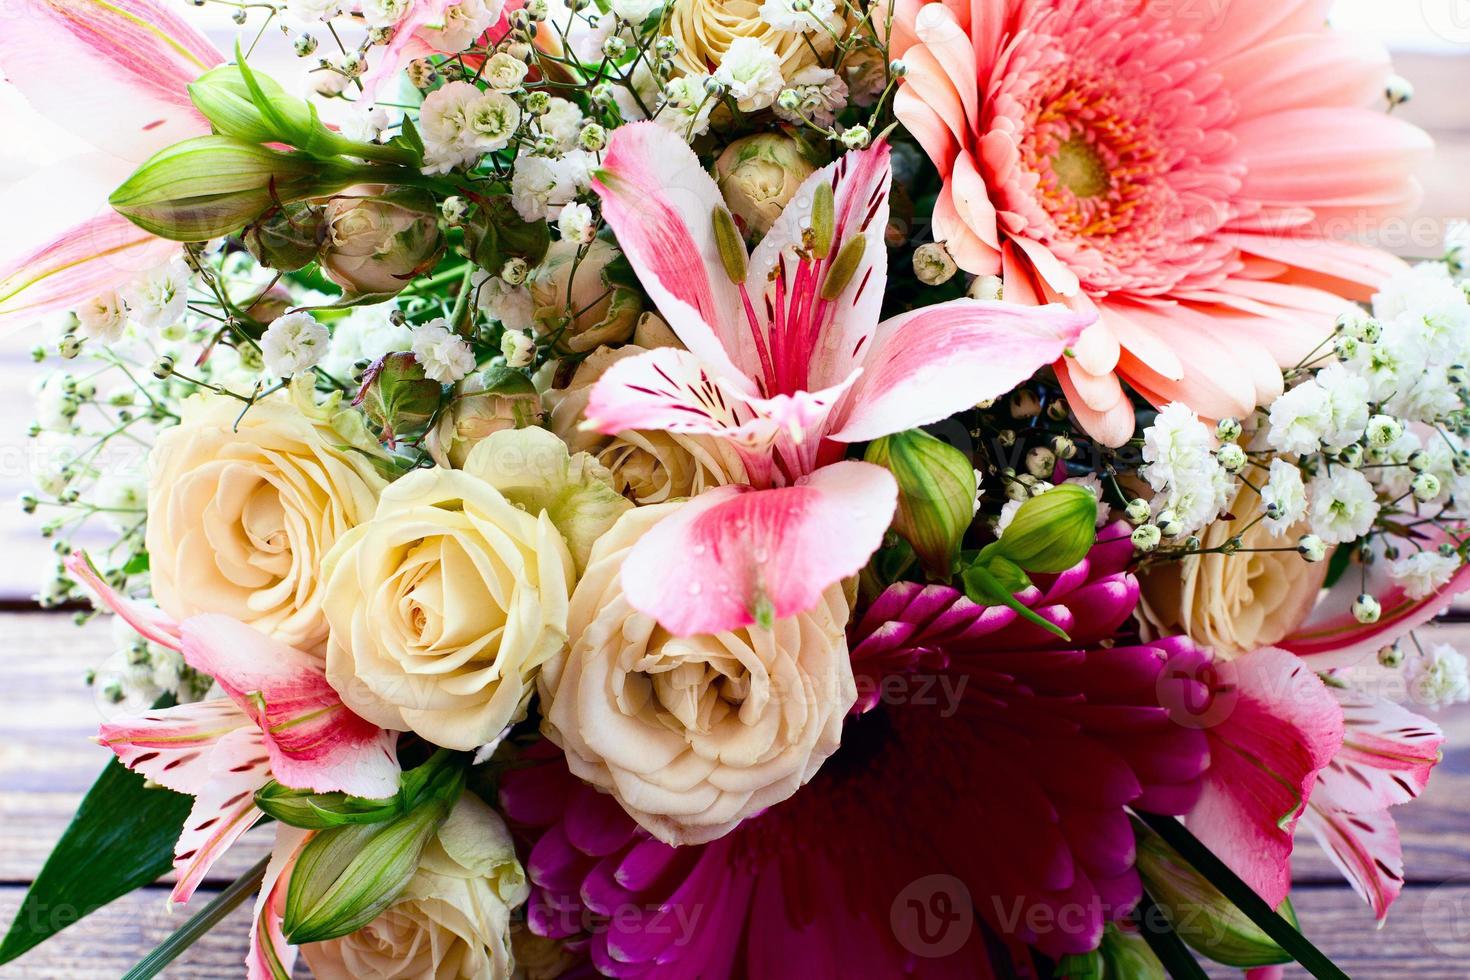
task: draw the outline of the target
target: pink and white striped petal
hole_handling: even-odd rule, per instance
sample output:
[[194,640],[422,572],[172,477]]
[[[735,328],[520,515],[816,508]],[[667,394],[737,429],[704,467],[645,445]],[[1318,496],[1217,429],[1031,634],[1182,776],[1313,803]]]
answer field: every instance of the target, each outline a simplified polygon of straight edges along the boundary
[[865,358],[864,373],[851,392],[850,407],[832,438],[845,442],[861,442],[942,419],[983,400],[1000,396],[1031,377],[1040,368],[1058,359],[1093,320],[1057,305],[1036,307],[972,300],[958,300],[905,313],[880,325]]
[[1222,719],[1206,730],[1211,758],[1200,800],[1186,818],[1190,830],[1275,908],[1286,897],[1290,886],[1290,860],[1294,830],[1310,798],[1318,776],[1342,746],[1344,731],[1341,707],[1319,679],[1298,657],[1277,648],[1264,648],[1236,660],[1216,663],[1212,689]]
[[98,741],[113,751],[124,766],[171,790],[190,795],[199,795],[212,777],[211,759],[216,748],[226,737],[242,729],[255,730],[253,721],[227,697],[148,712],[107,722],[100,727]]
[[250,944],[246,959],[247,980],[291,980],[298,953],[297,947],[288,943],[283,932],[284,911],[291,874],[302,849],[312,836],[311,832],[278,824],[271,857],[266,870],[255,905]]
[[602,213],[655,305],[684,345],[714,371],[734,380],[756,374],[756,365],[731,360],[742,347],[742,331],[748,333],[740,291],[726,273],[714,234],[713,211],[726,206],[718,188],[682,137],[652,121],[629,124],[615,130],[591,185],[602,198]]
[[27,0],[8,18],[0,35],[0,70],[39,112],[108,154],[139,164],[161,148],[209,131],[209,125],[191,103],[186,87],[203,73],[225,61],[221,53],[178,14],[153,0]]
[[1436,723],[1387,700],[1335,687],[1331,691],[1343,708],[1345,735],[1341,749],[1321,773],[1313,797],[1313,804],[1338,810],[1364,812],[1409,802],[1424,790],[1434,767],[1441,761],[1445,735]]
[[1353,812],[1335,811],[1313,805],[1302,819],[1301,825],[1309,831],[1360,897],[1367,902],[1380,922],[1386,918],[1389,908],[1399,895],[1404,884],[1404,866],[1399,834],[1393,815],[1387,809]]
[[76,577],[77,581],[91,590],[95,596],[145,639],[176,651],[181,650],[179,625],[160,610],[123,596],[115,590],[102,578],[84,552],[76,551],[63,562],[67,571]]
[[395,752],[397,733],[386,732],[350,711],[326,679],[324,668],[316,659],[231,618],[218,615],[201,615],[185,621],[180,632],[185,663],[211,676],[262,731],[270,759],[270,772],[282,785],[319,792],[340,791],[360,797],[381,798],[393,795],[398,789],[400,771]]
[[254,793],[270,781],[269,756],[261,732],[251,727],[231,732],[212,748],[209,759],[210,779],[198,794],[175,848],[175,868],[179,876],[170,898],[176,904],[186,903],[220,856],[264,815],[254,805]]
[[765,490],[731,486],[708,490],[659,523],[634,546],[624,563],[620,582],[630,604],[676,635],[710,634],[745,628],[764,618],[783,619],[815,606],[828,586],[857,573],[881,543],[897,503],[897,487],[891,475],[880,467],[851,460],[825,466],[795,486]]

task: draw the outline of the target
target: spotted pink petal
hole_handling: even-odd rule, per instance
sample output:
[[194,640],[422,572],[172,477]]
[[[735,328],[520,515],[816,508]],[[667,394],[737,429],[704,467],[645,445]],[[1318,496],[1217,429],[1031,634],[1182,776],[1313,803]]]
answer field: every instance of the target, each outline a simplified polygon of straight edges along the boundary
[[141,715],[122,718],[104,723],[100,728],[98,740],[114,752],[124,766],[171,790],[197,796],[213,776],[211,762],[215,748],[228,736],[243,728],[255,731],[254,723],[227,697],[164,709],[154,709]]
[[1397,827],[1392,815],[1387,809],[1353,812],[1336,811],[1314,804],[1303,817],[1302,826],[1309,830],[1332,862],[1343,874],[1356,892],[1371,907],[1378,921],[1385,919],[1389,908],[1401,892],[1404,883],[1402,850]]
[[896,505],[897,489],[892,476],[877,466],[848,460],[824,467],[797,485],[768,491],[726,486],[706,491],[657,525],[635,545],[624,564],[621,581],[629,603],[677,635],[715,633],[746,627],[756,622],[759,611],[768,610],[778,620],[815,606],[826,587],[858,572],[881,543]]
[[162,264],[178,251],[178,243],[164,241],[139,229],[122,216],[108,210],[0,268],[0,327],[16,324],[26,325],[49,313],[75,308],[95,297],[124,285],[141,273]]
[[713,211],[725,206],[718,188],[684,140],[671,130],[649,120],[617,128],[591,185],[602,198],[602,213],[655,305],[687,348],[717,372],[735,379],[746,376],[730,359],[739,347],[740,331],[749,330],[742,315],[743,303],[739,290],[726,273],[714,234]]
[[246,958],[247,980],[291,980],[298,949],[287,942],[283,930],[285,905],[291,874],[303,848],[312,835],[309,831],[278,824],[271,857],[261,884],[254,911],[249,951]]
[[[1368,566],[1366,591],[1378,599],[1382,612],[1377,622],[1365,625],[1357,621],[1351,611],[1353,600],[1365,589],[1359,575],[1346,575],[1325,594],[1303,624],[1280,644],[1282,648],[1309,659],[1314,671],[1351,666],[1360,662],[1444,612],[1458,595],[1470,589],[1470,566],[1462,567],[1444,587],[1421,599],[1412,599],[1388,574],[1382,557]],[[1442,531],[1428,524],[1416,529],[1423,537],[1419,544],[1431,549],[1453,540]]]
[[1275,908],[1288,895],[1293,831],[1306,806],[1319,773],[1338,751],[1344,739],[1343,711],[1318,677],[1298,657],[1277,648],[1264,648],[1239,659],[1215,664],[1212,688],[1220,721],[1206,729],[1211,761],[1201,798],[1186,820],[1191,831]]
[[186,903],[219,857],[264,815],[254,805],[254,793],[270,781],[269,757],[262,734],[252,727],[237,730],[220,739],[209,754],[210,779],[198,794],[175,848],[175,868],[179,875],[170,899],[173,903]]
[[1059,357],[1093,320],[1060,306],[1032,308],[1012,304],[961,300],[909,311],[880,325],[865,360],[864,373],[852,390],[851,409],[832,438],[846,442],[860,442],[942,419],[978,402],[1004,394]]
[[102,578],[84,552],[76,551],[64,561],[65,568],[81,583],[86,586],[107,606],[145,639],[176,651],[181,650],[178,624],[160,610],[123,597]]
[[0,34],[0,69],[37,111],[104,152],[139,164],[161,148],[210,131],[208,124],[191,103],[186,86],[225,60],[217,49],[175,12],[151,0],[33,0],[9,18]]
[[768,447],[775,437],[773,423],[758,416],[749,399],[718,376],[712,375],[698,357],[688,351],[663,346],[635,357],[621,359],[603,374],[590,395],[585,414],[588,425],[608,435],[628,430],[658,430],[718,436],[750,448]]
[[1345,734],[1342,747],[1320,775],[1312,804],[1343,811],[1368,811],[1409,802],[1423,791],[1435,766],[1441,761],[1445,734],[1435,723],[1392,702],[1353,691],[1334,687],[1331,692],[1343,708]]
[[184,622],[181,632],[183,656],[190,666],[210,675],[263,732],[273,777],[286,786],[321,792],[341,791],[360,797],[383,798],[397,792],[400,769],[395,755],[396,735],[378,728],[350,711],[327,681],[323,666],[314,658],[229,617],[211,614],[194,617]]

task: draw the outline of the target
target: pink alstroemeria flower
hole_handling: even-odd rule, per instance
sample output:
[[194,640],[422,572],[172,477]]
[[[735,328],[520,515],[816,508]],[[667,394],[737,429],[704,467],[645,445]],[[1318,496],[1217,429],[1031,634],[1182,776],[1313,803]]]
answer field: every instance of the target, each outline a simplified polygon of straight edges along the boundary
[[388,798],[398,791],[400,769],[395,755],[396,733],[383,731],[349,711],[328,683],[322,665],[312,656],[278,642],[228,616],[200,615],[176,623],[160,612],[129,601],[106,584],[82,554],[76,554],[66,566],[145,639],[181,652],[187,665],[213,677],[226,697],[116,719],[100,726],[99,739],[128,768],[169,789],[196,797],[175,850],[177,881],[170,900],[186,903],[215,860],[263,815],[254,805],[254,793],[272,779],[293,788],[374,798]]
[[208,122],[193,108],[186,86],[226,59],[214,46],[179,16],[151,0],[32,0],[0,29],[0,71],[36,110],[97,149],[85,159],[63,162],[58,169],[16,186],[12,200],[58,198],[84,220],[36,248],[0,266],[0,326],[31,321],[47,313],[75,307],[165,262],[179,247],[142,231],[106,205],[107,195],[141,163],[166,146],[211,131]]
[[[630,603],[676,634],[711,633],[794,614],[812,605],[826,586],[858,571],[881,542],[896,504],[896,484],[885,470],[863,462],[841,461],[843,447],[932,422],[1012,389],[1063,352],[1092,320],[1058,307],[1037,308],[964,300],[924,307],[879,323],[886,280],[886,244],[891,176],[887,144],[848,154],[809,177],[752,255],[743,281],[736,281],[744,248],[728,241],[723,258],[713,216],[725,206],[716,184],[680,137],[651,122],[616,129],[593,183],[608,222],[646,290],[686,349],[662,348],[619,362],[604,375],[588,399],[587,423],[600,431],[661,430],[723,438],[739,452],[754,487],[721,487],[704,493],[640,541],[625,566],[624,587]],[[823,184],[831,191],[831,240],[823,242],[825,217]]]

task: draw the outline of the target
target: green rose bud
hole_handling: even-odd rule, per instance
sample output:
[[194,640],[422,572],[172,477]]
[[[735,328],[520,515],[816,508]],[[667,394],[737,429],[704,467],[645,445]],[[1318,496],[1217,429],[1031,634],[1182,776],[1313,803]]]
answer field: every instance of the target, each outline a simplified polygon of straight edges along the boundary
[[898,483],[899,499],[894,528],[913,548],[931,577],[948,581],[953,572],[962,540],[973,519],[977,480],[973,465],[963,452],[921,430],[914,429],[876,440],[869,445],[864,459],[891,471]]
[[[1169,914],[1177,934],[1193,949],[1219,963],[1240,968],[1249,968],[1290,962],[1292,958],[1161,838],[1135,824],[1138,835],[1137,866],[1149,894],[1157,905]],[[1294,926],[1298,923],[1288,898],[1277,911]]]
[[226,136],[201,136],[165,148],[142,165],[109,199],[113,208],[151,234],[174,241],[201,242],[228,235],[257,220],[273,206],[331,194],[355,183],[360,166],[344,162],[315,160],[304,155],[282,153]]
[[437,382],[427,378],[423,368],[410,352],[398,352],[379,358],[365,372],[360,391],[355,402],[382,431],[384,441],[392,445],[398,438],[410,437],[421,433],[438,410],[443,397],[443,387]]
[[1000,539],[982,551],[982,559],[989,554],[1002,556],[1029,573],[1059,573],[1073,567],[1085,557],[1096,540],[1097,497],[1087,488],[1073,484],[1062,484],[1024,501]]
[[416,872],[425,846],[438,831],[463,790],[465,769],[447,756],[445,764],[425,766],[433,771],[417,802],[402,815],[384,823],[342,825],[316,833],[303,848],[291,876],[285,904],[283,930],[291,944],[319,942],[346,935],[371,922],[394,901]]
[[299,270],[314,260],[326,236],[326,226],[322,208],[309,203],[294,203],[268,213],[245,230],[243,241],[252,256],[264,267],[288,272]]
[[528,377],[522,372],[498,365],[479,375],[467,378],[425,441],[425,446],[440,466],[462,469],[470,452],[476,444],[496,432],[535,425],[541,413],[540,397]]
[[438,223],[438,206],[427,192],[404,188],[358,188],[353,194],[334,197],[325,206],[326,234],[319,261],[323,273],[351,296],[389,296],[399,293],[418,275],[433,269],[446,247]]

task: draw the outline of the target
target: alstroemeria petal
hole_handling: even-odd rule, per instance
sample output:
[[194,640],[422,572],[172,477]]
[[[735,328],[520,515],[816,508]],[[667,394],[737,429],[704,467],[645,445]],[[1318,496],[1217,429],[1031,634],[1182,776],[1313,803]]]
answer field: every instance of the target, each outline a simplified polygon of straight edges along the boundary
[[211,778],[210,762],[215,748],[225,737],[242,728],[255,729],[252,720],[226,697],[171,708],[151,710],[141,715],[120,718],[100,725],[98,740],[114,752],[124,766],[169,789],[191,795],[198,795]]
[[588,425],[608,435],[628,430],[654,430],[718,436],[750,449],[768,447],[775,437],[774,424],[757,416],[748,399],[711,374],[698,357],[688,351],[665,347],[620,360],[604,373],[593,389],[584,412]]
[[264,815],[254,806],[254,793],[270,780],[269,757],[262,734],[252,726],[229,733],[211,749],[209,761],[210,779],[197,795],[175,849],[175,867],[179,876],[170,898],[173,903],[186,903],[220,855]]
[[814,606],[829,585],[858,572],[881,543],[896,507],[897,487],[889,472],[867,463],[844,461],[822,468],[798,485],[767,491],[725,486],[704,492],[663,521],[640,540],[625,561],[621,581],[629,603],[677,635],[715,633],[748,627],[766,614],[780,620]]
[[0,327],[16,324],[26,325],[53,311],[73,309],[111,289],[119,288],[143,272],[162,264],[178,251],[179,246],[145,232],[111,210],[76,227],[0,269]]
[[1312,798],[1313,804],[1348,811],[1368,811],[1405,803],[1417,797],[1426,786],[1432,769],[1441,761],[1445,734],[1435,723],[1392,702],[1335,687],[1331,692],[1343,708],[1345,735],[1341,749],[1322,772]]
[[864,373],[850,395],[851,408],[833,438],[845,442],[861,442],[942,419],[977,402],[1004,394],[1062,355],[1091,320],[1060,306],[1031,307],[974,300],[959,300],[915,310],[884,322],[878,328],[864,362]]
[[226,60],[214,46],[176,13],[148,0],[36,0],[8,19],[0,35],[0,70],[39,112],[106,153],[138,164],[163,147],[209,131],[209,125],[193,107],[186,88],[195,78]]
[[211,676],[264,733],[272,776],[286,786],[320,792],[340,791],[367,798],[386,798],[397,792],[400,769],[395,755],[396,734],[378,728],[350,711],[326,679],[323,666],[311,656],[279,642],[227,616],[202,615],[186,620],[181,629],[183,654],[187,664]]
[[656,306],[685,346],[709,366],[733,379],[755,374],[755,365],[747,363],[738,368],[732,359],[741,347],[741,331],[748,331],[739,290],[724,269],[711,218],[715,209],[726,207],[721,193],[685,141],[671,130],[651,121],[625,125],[615,130],[591,186],[601,195],[603,215]]
[[1282,649],[1264,648],[1239,659],[1215,664],[1213,709],[1222,715],[1218,723],[1206,728],[1211,760],[1200,800],[1187,817],[1189,829],[1273,906],[1279,905],[1289,891],[1293,831],[1309,799],[1318,775],[1340,749],[1344,734],[1341,708],[1318,677],[1298,658]]
[[311,836],[311,832],[278,824],[271,857],[261,884],[254,911],[250,945],[246,959],[247,980],[291,980],[298,949],[286,941],[283,930],[284,908],[292,870],[301,851]]
[[1401,892],[1404,883],[1402,850],[1395,820],[1388,810],[1341,812],[1312,806],[1302,819],[1302,826],[1309,830],[1332,862],[1343,874],[1358,895],[1369,904],[1378,920],[1385,919],[1389,908]]
[[64,561],[64,566],[81,584],[86,586],[109,608],[145,639],[173,650],[180,650],[179,625],[160,610],[126,598],[113,589],[97,572],[84,552],[76,551]]

